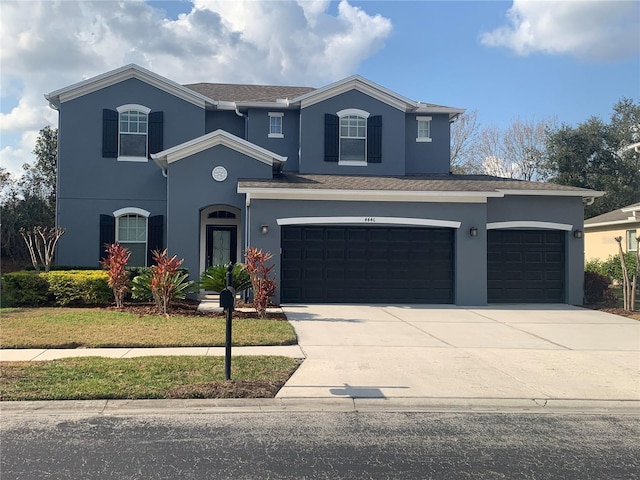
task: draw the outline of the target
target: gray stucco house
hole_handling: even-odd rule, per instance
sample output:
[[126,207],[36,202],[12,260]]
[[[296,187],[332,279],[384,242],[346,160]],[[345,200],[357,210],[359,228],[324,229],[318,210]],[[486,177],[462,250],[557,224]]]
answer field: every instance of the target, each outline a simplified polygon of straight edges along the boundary
[[583,294],[583,206],[600,192],[557,185],[480,176],[450,175],[450,126],[464,110],[411,100],[357,75],[319,88],[198,83],[184,86],[132,64],[47,94],[51,107],[59,111],[59,147],[57,224],[67,229],[58,246],[58,264],[97,266],[107,243],[117,241],[132,250],[131,264],[150,265],[150,250],[165,247],[181,258],[195,280],[208,265],[242,260],[245,247],[253,246],[272,252],[278,284],[276,302],[352,302],[451,303],[461,305],[521,302],[582,304]]

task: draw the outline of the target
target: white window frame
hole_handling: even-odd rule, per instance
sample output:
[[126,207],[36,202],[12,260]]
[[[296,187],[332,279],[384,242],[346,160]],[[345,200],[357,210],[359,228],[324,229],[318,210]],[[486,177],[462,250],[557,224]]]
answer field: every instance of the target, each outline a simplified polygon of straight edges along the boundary
[[[148,117],[151,109],[145,106],[137,104],[127,104],[117,107],[118,115],[118,154],[117,161],[136,162],[148,162],[149,140],[149,124]],[[121,134],[141,135],[145,135],[145,156],[135,156],[121,155]],[[147,117],[147,126],[146,131],[144,134],[137,132],[121,132],[121,115],[127,112],[137,112],[145,114]]]
[[[432,142],[431,129],[432,116],[416,116],[417,126],[417,131],[416,142]],[[421,130],[421,125],[426,123],[428,136],[425,136]]]
[[[638,248],[638,244],[636,240],[636,239],[639,235],[638,236],[637,230],[626,230],[626,234],[627,252],[636,252]],[[632,243],[635,243],[635,247],[634,249]]]
[[[283,122],[284,112],[268,112],[269,120],[269,131],[268,138],[284,138],[283,127]],[[275,118],[280,118],[279,128],[280,132],[274,131],[274,123],[272,123]]]
[[[343,166],[367,166],[367,121],[370,115],[370,113],[360,109],[351,108],[339,111],[336,113],[339,118],[338,126],[339,130],[339,160],[338,165]],[[361,139],[364,141],[364,160],[342,160],[342,138]],[[342,136],[342,127],[341,122],[344,117],[357,117],[364,118],[365,122],[365,132],[364,137]]]
[[[148,248],[148,237],[149,233],[148,224],[148,219],[150,215],[150,212],[136,207],[127,207],[114,211],[113,214],[116,220],[115,231],[115,241],[126,248],[128,244],[140,244],[144,243],[145,246],[144,251],[145,252],[144,259],[144,267],[147,267],[147,257],[146,253]],[[134,216],[143,217],[145,220],[145,238],[144,242],[140,241],[134,241],[128,240],[124,241],[120,240],[120,220],[126,216]]]

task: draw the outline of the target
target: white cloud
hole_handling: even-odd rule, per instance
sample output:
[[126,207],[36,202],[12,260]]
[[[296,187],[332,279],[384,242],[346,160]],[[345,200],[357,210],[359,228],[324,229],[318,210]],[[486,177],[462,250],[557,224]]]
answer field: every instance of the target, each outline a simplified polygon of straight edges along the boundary
[[[379,15],[372,15],[342,0],[336,14],[329,12],[330,3],[324,0],[259,2],[255,1],[193,0],[191,10],[174,20],[165,17],[161,11],[141,1],[2,1],[0,28],[1,96],[15,106],[0,113],[0,133],[34,131],[57,122],[57,114],[47,106],[43,94],[132,62],[181,83],[200,82],[266,83],[319,86],[354,73],[360,63],[382,47],[392,28],[391,21]],[[33,161],[30,152],[33,148],[4,143],[2,150],[2,165],[13,171],[19,170],[23,161]]]
[[540,51],[549,54],[567,54],[590,60],[615,60],[637,54],[640,50],[640,43],[638,35],[640,28],[640,5],[635,1],[606,1],[588,0],[582,1],[514,0],[512,6],[507,12],[509,24],[483,34],[480,41],[486,46],[510,48],[521,56]]

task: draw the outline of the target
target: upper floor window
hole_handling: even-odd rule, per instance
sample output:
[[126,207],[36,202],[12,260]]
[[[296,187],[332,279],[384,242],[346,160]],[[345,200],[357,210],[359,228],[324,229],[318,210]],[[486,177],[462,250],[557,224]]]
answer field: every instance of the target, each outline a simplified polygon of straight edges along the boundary
[[417,133],[416,142],[432,142],[431,133],[431,123],[432,117],[418,116],[420,117],[416,117],[417,123]]
[[269,131],[268,138],[284,138],[283,127],[283,119],[284,113],[280,112],[269,112]]
[[634,252],[638,250],[638,235],[636,230],[628,230],[626,231],[627,241],[627,251],[630,252]]
[[346,109],[337,112],[337,114],[325,113],[325,138],[324,161],[329,162],[336,162],[340,165],[347,166],[365,166],[370,163],[382,163],[382,119],[380,115],[371,116],[368,112],[358,109]]
[[121,157],[143,157],[146,161],[147,155],[148,115],[151,109],[138,105],[125,105],[118,108],[119,118],[119,144],[118,159],[124,159]]
[[102,156],[108,158],[116,158],[120,161],[146,162],[150,153],[157,153],[163,150],[163,111],[152,112],[145,106],[133,104],[119,106],[116,110],[103,109],[103,131]]

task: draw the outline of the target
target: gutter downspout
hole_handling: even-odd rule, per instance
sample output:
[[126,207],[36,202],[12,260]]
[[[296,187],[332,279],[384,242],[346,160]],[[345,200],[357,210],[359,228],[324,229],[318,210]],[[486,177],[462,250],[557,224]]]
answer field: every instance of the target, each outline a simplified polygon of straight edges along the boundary
[[245,119],[244,124],[244,140],[248,140],[248,115],[246,115],[240,112],[236,102],[233,102],[233,103],[235,107],[235,111],[236,115]]

